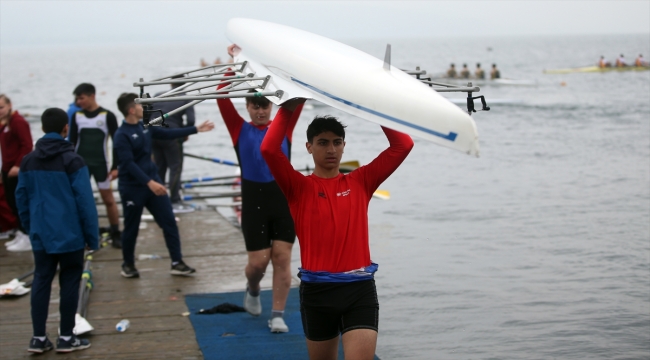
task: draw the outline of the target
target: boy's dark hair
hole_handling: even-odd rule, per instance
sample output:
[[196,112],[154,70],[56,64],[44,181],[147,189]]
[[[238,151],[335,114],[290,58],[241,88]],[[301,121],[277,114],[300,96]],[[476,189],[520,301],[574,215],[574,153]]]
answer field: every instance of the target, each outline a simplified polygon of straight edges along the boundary
[[73,92],[73,95],[77,96],[84,95],[94,95],[96,92],[95,88],[92,84],[88,83],[82,83],[77,86]]
[[61,133],[64,128],[68,123],[68,118],[67,114],[64,110],[57,108],[49,108],[44,111],[41,117],[42,129],[46,134],[52,132],[57,133]]
[[329,115],[323,116],[318,116],[314,118],[314,119],[308,127],[306,132],[307,136],[307,139],[310,144],[313,142],[313,138],[318,135],[330,131],[345,140],[345,130],[346,126],[339,122],[337,118]]
[[[271,102],[265,97],[263,96],[256,96],[254,97],[246,97],[246,104],[247,106],[252,103],[254,105],[261,106],[259,107],[265,108],[270,105]],[[251,93],[255,93],[258,91],[252,90],[248,91]]]
[[135,106],[135,102],[134,100],[139,96],[134,93],[123,93],[118,97],[117,101],[117,105],[120,112],[126,117],[128,116],[129,110],[131,107]]

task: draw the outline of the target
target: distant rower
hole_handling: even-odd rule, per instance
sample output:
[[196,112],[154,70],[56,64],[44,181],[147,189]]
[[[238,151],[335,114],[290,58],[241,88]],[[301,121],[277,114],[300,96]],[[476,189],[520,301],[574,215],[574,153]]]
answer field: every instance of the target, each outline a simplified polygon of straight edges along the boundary
[[640,55],[635,59],[635,66],[640,67],[648,66],[648,62],[644,59],[642,54],[638,54]]
[[500,72],[497,68],[496,64],[492,64],[492,69],[490,75],[492,80],[493,79],[499,79],[500,77]]
[[485,73],[483,69],[481,67],[480,63],[478,63],[476,64],[475,77],[478,79],[484,79],[485,77]]
[[467,69],[467,64],[463,64],[463,67],[460,73],[460,78],[467,79],[469,79],[470,75],[470,72],[468,68]]
[[447,71],[447,77],[450,78],[456,78],[457,74],[455,67],[456,66],[452,63]]
[[616,67],[624,67],[628,66],[625,59],[623,54],[621,54],[616,60]]
[[598,62],[598,66],[601,68],[611,67],[611,63],[604,58],[604,56],[601,56]]

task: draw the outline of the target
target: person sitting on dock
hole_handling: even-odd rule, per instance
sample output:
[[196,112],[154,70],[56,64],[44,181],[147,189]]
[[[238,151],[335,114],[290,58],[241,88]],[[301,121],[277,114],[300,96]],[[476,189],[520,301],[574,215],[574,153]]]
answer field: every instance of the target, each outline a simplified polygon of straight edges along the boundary
[[313,174],[306,176],[295,170],[282,150],[282,143],[292,117],[292,110],[304,99],[296,99],[283,103],[261,146],[261,152],[278,184],[288,201],[295,223],[301,251],[300,286],[300,305],[303,327],[310,359],[336,359],[339,340],[341,336],[346,359],[373,359],[376,347],[378,327],[379,307],[374,277],[378,265],[371,261],[369,245],[368,222],[368,207],[374,191],[395,171],[408,155],[414,144],[410,136],[388,128],[381,127],[391,145],[369,164],[346,174],[340,172],[340,163],[345,147],[345,126],[335,118],[328,116],[316,117],[308,127],[306,149],[312,155],[315,166]]
[[455,64],[451,63],[449,68],[446,73],[447,78],[456,78],[457,76],[457,72],[455,68]]
[[635,60],[635,66],[640,67],[646,67],[648,66],[648,62],[644,59],[642,54],[639,54],[637,58]]
[[59,268],[60,299],[59,303],[60,321],[60,332],[56,351],[65,353],[88,348],[91,344],[88,340],[79,338],[73,333],[78,302],[79,286],[84,268],[84,249],[98,250],[98,217],[89,175],[89,171],[82,157],[76,153],[72,144],[64,139],[68,132],[68,116],[63,109],[51,108],[44,111],[41,117],[42,129],[45,135],[37,141],[34,151],[24,157],[20,169],[16,198],[22,224],[30,235],[35,267],[31,293],[31,310],[33,333],[28,349],[31,353],[42,353],[53,349],[53,345],[47,337],[46,329],[52,282]]
[[611,67],[611,63],[610,62],[606,60],[604,56],[601,56],[598,62],[599,69],[600,68],[604,68]]
[[485,73],[483,69],[481,68],[481,64],[479,63],[476,64],[476,69],[474,74],[477,80],[478,79],[485,79]]
[[624,67],[628,66],[628,65],[625,59],[623,54],[619,54],[621,55],[616,59],[616,64],[615,62],[616,67]]
[[[246,122],[238,113],[230,99],[217,99],[217,104],[230,135],[238,157],[241,171],[242,209],[241,224],[248,260],[245,269],[245,275],[248,281],[243,306],[250,315],[259,316],[262,311],[260,296],[260,284],[270,260],[273,267],[273,303],[269,325],[271,332],[288,332],[289,330],[283,318],[285,307],[291,284],[291,271],[290,267],[292,248],[296,237],[293,220],[286,200],[260,153],[260,146],[272,123],[270,116],[272,109],[272,103],[265,97],[246,97],[246,109],[252,122]],[[302,105],[293,113],[290,123],[283,135],[283,143],[282,148],[285,156],[290,157],[293,129],[300,115]],[[232,58],[239,49],[234,43],[227,48],[228,53]]]
[[497,68],[496,64],[492,64],[492,69],[490,75],[492,80],[497,79],[498,79],[502,76],[500,76],[500,72]]
[[139,273],[135,266],[134,254],[143,208],[147,208],[163,231],[165,242],[171,258],[171,275],[189,275],[196,270],[185,264],[182,258],[179,232],[173,212],[171,202],[166,189],[158,175],[156,167],[151,158],[152,146],[152,139],[171,139],[184,137],[193,134],[212,130],[215,125],[208,120],[197,126],[169,129],[157,126],[151,126],[145,130],[142,120],[143,114],[143,106],[134,102],[138,95],[132,93],[122,93],[117,101],[118,109],[125,116],[125,120],[116,133],[114,146],[119,172],[119,191],[123,208],[124,228],[122,235],[122,247],[123,261],[121,275],[127,278],[134,278],[139,277]]
[[467,66],[467,64],[463,64],[463,66],[460,72],[460,76],[458,76],[462,79],[469,79],[470,75],[470,72]]

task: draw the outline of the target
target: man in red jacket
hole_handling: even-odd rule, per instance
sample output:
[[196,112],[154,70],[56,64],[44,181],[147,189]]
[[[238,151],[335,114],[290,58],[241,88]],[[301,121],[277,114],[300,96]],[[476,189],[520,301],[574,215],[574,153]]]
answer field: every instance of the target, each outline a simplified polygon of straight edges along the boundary
[[336,359],[339,337],[341,335],[346,359],[372,359],[376,348],[379,308],[374,278],[378,265],[372,262],[370,257],[367,214],[369,202],[374,192],[401,164],[412,148],[414,142],[408,135],[382,127],[391,145],[370,163],[347,174],[341,174],[339,168],[345,145],[345,127],[336,118],[327,116],[315,118],[307,129],[307,150],[313,157],[315,168],[313,174],[306,176],[295,170],[281,149],[282,140],[294,109],[301,101],[295,98],[282,106],[261,145],[261,152],[270,170],[287,199],[301,248],[300,289],[300,308],[310,359]]

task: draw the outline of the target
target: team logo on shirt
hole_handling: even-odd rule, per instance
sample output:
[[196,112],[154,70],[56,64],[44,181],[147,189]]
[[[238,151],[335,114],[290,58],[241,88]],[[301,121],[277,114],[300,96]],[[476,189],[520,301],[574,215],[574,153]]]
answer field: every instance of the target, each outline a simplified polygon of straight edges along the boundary
[[138,137],[138,135],[134,133],[135,134],[130,135],[134,138],[132,139],[137,139]]
[[104,124],[103,120],[97,120],[96,122],[96,126],[98,127],[102,127]]
[[135,206],[134,202],[132,201],[127,201],[126,204],[127,208],[129,206]]
[[342,192],[337,193],[337,196],[348,196],[350,192],[350,189],[346,190]]
[[319,197],[326,198],[325,193],[323,192],[319,192],[318,195]]

